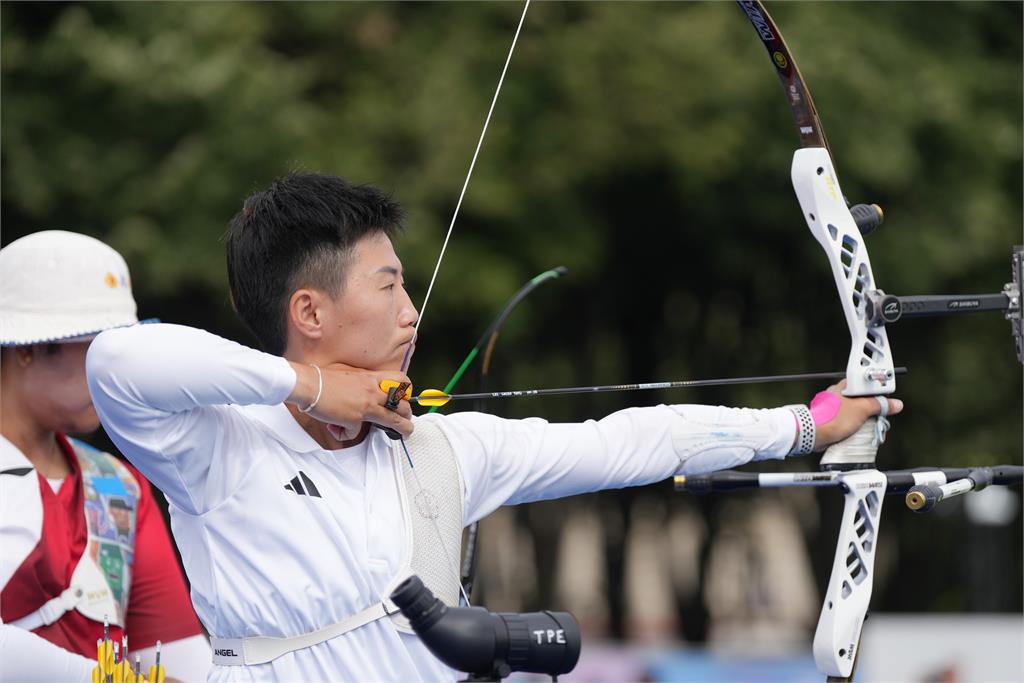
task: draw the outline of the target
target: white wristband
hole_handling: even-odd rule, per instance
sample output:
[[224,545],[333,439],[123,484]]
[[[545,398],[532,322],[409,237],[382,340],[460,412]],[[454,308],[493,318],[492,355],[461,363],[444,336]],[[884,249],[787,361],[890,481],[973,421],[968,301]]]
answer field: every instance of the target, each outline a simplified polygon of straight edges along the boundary
[[804,455],[812,453],[815,441],[816,431],[815,423],[810,411],[806,405],[797,405],[789,405],[785,407],[792,411],[796,419],[798,432],[794,446],[789,455]]

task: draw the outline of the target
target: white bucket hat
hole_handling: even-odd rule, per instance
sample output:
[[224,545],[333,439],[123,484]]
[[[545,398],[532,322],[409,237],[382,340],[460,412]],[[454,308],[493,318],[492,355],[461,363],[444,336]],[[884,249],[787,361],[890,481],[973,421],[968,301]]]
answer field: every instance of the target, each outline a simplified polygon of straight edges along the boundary
[[89,338],[106,329],[138,323],[127,264],[118,252],[95,238],[67,231],[53,230],[31,234],[17,240],[0,250],[0,346],[66,342]]

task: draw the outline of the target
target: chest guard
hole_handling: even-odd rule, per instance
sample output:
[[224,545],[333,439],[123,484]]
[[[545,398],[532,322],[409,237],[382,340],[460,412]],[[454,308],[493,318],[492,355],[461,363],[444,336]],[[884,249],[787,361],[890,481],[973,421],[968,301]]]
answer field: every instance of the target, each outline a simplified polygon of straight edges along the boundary
[[[406,440],[408,457],[401,441],[392,442],[392,454],[407,532],[407,548],[402,567],[381,598],[384,602],[397,585],[413,574],[418,575],[429,589],[448,606],[458,606],[464,501],[462,478],[454,452],[447,438],[434,420],[418,420],[413,435]],[[390,616],[398,629],[407,633],[413,632],[408,622],[399,612]]]
[[129,469],[114,457],[76,440],[70,439],[81,474],[87,533],[86,546],[72,574],[69,586],[59,595],[49,600],[34,612],[12,622],[16,626],[29,630],[54,623],[72,609],[97,622],[108,620],[111,625],[125,627],[137,526],[137,509],[141,488]]

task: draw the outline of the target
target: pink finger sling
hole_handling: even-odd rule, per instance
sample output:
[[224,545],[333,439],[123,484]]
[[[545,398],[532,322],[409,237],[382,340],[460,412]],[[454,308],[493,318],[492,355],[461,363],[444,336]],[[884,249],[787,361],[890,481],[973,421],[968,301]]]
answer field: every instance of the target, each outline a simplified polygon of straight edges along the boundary
[[819,426],[829,422],[835,418],[839,411],[841,404],[841,397],[835,394],[827,391],[822,391],[815,395],[810,404],[810,411],[816,426]]

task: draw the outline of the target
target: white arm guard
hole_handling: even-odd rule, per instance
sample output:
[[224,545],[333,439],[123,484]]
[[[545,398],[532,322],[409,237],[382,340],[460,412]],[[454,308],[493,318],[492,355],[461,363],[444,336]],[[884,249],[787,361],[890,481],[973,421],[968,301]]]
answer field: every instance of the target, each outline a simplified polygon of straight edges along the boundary
[[681,464],[679,474],[697,474],[736,467],[751,461],[785,458],[792,450],[797,430],[794,412],[786,408],[762,410],[690,405],[669,406],[679,417],[671,426],[672,443]]

